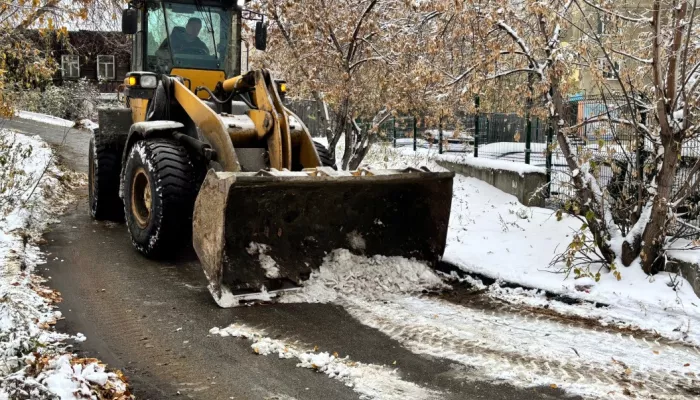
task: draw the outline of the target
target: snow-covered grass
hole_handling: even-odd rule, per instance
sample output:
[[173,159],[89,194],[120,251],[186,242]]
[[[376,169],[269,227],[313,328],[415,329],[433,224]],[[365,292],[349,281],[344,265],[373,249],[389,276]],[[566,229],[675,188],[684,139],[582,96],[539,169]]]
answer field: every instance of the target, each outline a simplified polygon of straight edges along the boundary
[[85,183],[82,175],[62,170],[56,165],[51,148],[37,137],[30,137],[7,130],[0,130],[0,155],[6,161],[0,165],[3,189],[0,195],[0,326],[0,399],[54,399],[57,394],[61,399],[90,398],[130,398],[125,384],[119,373],[107,372],[97,360],[77,358],[67,350],[70,340],[83,341],[83,334],[73,337],[53,331],[52,326],[62,315],[54,309],[55,302],[60,301],[59,294],[42,285],[43,280],[33,273],[35,266],[44,262],[43,255],[37,246],[42,242],[41,234],[71,200],[73,189]]
[[467,271],[579,299],[610,305],[598,315],[593,309],[594,317],[615,318],[615,310],[619,310],[619,320],[650,330],[655,330],[671,338],[691,341],[700,346],[700,302],[687,281],[672,274],[664,273],[654,276],[646,276],[638,265],[621,269],[622,280],[618,280],[612,273],[601,272],[601,279],[597,282],[589,278],[574,279],[573,275],[567,276],[558,270],[559,266],[549,267],[549,263],[557,253],[563,251],[571,240],[573,232],[582,226],[578,219],[568,216],[558,222],[551,210],[520,205],[515,198],[473,178],[456,177],[456,181],[447,247],[444,259]]

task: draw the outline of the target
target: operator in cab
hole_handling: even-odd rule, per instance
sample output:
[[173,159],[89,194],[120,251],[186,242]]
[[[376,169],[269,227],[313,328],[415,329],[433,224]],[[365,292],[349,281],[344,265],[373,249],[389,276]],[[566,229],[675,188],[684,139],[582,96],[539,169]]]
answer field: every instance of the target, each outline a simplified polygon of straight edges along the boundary
[[166,38],[159,47],[158,51],[168,51],[169,49],[168,41],[170,40],[170,47],[175,54],[187,54],[210,55],[210,51],[206,44],[198,37],[202,27],[202,23],[201,19],[193,17],[188,20],[185,28],[179,26],[173,28],[170,38]]

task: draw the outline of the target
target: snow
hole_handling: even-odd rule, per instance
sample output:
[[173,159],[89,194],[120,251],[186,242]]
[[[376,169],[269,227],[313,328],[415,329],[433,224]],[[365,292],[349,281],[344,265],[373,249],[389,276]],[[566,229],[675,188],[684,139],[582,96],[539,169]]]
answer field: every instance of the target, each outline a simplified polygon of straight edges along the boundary
[[282,296],[280,302],[300,302],[327,303],[335,301],[344,294],[362,293],[364,297],[371,299],[383,299],[398,294],[412,294],[430,290],[437,290],[446,289],[447,285],[428,267],[424,263],[399,257],[388,257],[377,255],[370,258],[355,255],[345,249],[336,249],[324,258],[324,262],[320,268],[313,272],[309,280],[305,282],[301,290]]
[[319,352],[313,350],[303,351],[298,343],[292,344],[265,336],[265,332],[239,323],[235,323],[224,328],[215,327],[210,330],[210,334],[225,337],[234,337],[252,340],[251,348],[255,354],[266,356],[276,354],[279,359],[297,359],[296,367],[311,369],[324,374],[330,378],[339,380],[359,394],[361,399],[383,399],[388,400],[419,399],[437,399],[442,398],[441,393],[401,379],[396,370],[388,367],[351,361],[350,356],[340,357],[337,353]]
[[[379,257],[365,258],[353,255],[345,250],[336,250],[325,258],[323,265],[304,284],[302,291],[282,297],[282,301],[332,303],[340,305],[358,321],[387,335],[414,353],[449,359],[470,368],[470,379],[504,382],[523,387],[556,385],[570,393],[587,397],[626,398],[625,389],[645,399],[660,394],[654,385],[683,386],[684,378],[674,378],[678,371],[694,376],[700,372],[700,351],[675,342],[624,334],[625,330],[613,331],[592,329],[584,324],[574,324],[554,318],[531,317],[499,307],[495,309],[458,305],[424,293],[444,289],[445,285],[438,275],[422,263],[397,257]],[[616,326],[625,315],[614,309],[598,308],[591,303],[574,306],[548,299],[543,291],[534,289],[505,288],[498,284],[487,287],[476,279],[468,277],[463,280],[474,284],[476,290],[487,290],[486,295],[498,300],[498,304],[510,303],[542,308],[577,317],[590,318],[598,312],[602,326]],[[289,352],[293,352],[286,343],[261,337],[251,346],[257,354],[276,354],[281,358],[290,358]],[[294,354],[302,362],[296,366],[319,366],[322,373],[326,360],[335,361],[326,353]],[[231,336],[250,335],[249,328],[234,324],[224,330],[214,329],[210,333]],[[663,325],[665,321],[657,320],[658,314],[649,309],[645,315],[636,310],[625,310],[638,317],[651,319],[654,324]],[[596,286],[593,279],[581,279],[575,283],[580,291]]]
[[[687,281],[674,275],[646,276],[638,265],[619,268],[623,278],[619,282],[611,273],[602,273],[601,279],[587,291],[576,290],[578,282],[573,276],[568,277],[547,266],[551,259],[571,242],[572,233],[582,225],[579,220],[565,215],[561,221],[557,221],[552,210],[521,206],[514,197],[504,193],[479,180],[456,176],[447,248],[443,259],[466,271],[587,301],[606,304],[624,314],[629,322],[646,329],[654,329],[671,338],[680,339],[681,333],[673,330],[690,320],[700,322],[700,302]],[[694,327],[689,334],[694,343],[700,344],[700,329]],[[668,284],[670,279],[678,279],[681,283],[675,292]],[[663,327],[657,324],[659,318],[664,321]],[[632,319],[633,310],[640,314]]]
[[103,366],[92,360],[82,360],[67,352],[67,340],[84,341],[86,336],[80,334],[73,337],[53,331],[51,327],[61,317],[61,313],[54,310],[54,303],[60,300],[61,295],[42,285],[44,280],[33,273],[35,266],[44,262],[44,256],[38,248],[42,233],[72,199],[72,190],[85,183],[84,176],[62,170],[56,165],[51,148],[37,137],[30,137],[7,130],[0,130],[0,154],[5,161],[0,168],[0,239],[0,303],[0,398],[27,398],[25,393],[30,393],[32,399],[54,399],[52,393],[63,399],[75,399],[77,394],[90,396],[109,386],[122,393],[127,389],[124,383],[115,373],[106,373]]
[[[696,375],[700,370],[696,364],[700,361],[700,354],[682,346],[670,346],[656,341],[639,340],[620,334],[616,335],[540,318],[529,318],[515,314],[461,306],[433,298],[407,297],[388,302],[368,301],[355,296],[343,303],[344,308],[359,321],[386,334],[415,353],[445,358],[470,367],[470,378],[511,384],[524,387],[556,385],[569,393],[595,398],[627,398],[624,394],[625,380],[617,381],[614,377],[629,374],[628,379],[636,385],[628,387],[642,398],[651,398],[650,394],[655,392],[648,377],[665,376],[671,377],[676,370]],[[654,384],[664,384],[656,378]]]
[[[427,297],[424,293],[445,289],[445,284],[434,271],[422,263],[397,257],[380,257],[365,258],[353,255],[345,250],[336,250],[326,257],[319,271],[313,273],[300,292],[284,296],[281,301],[333,303],[340,305],[357,320],[391,337],[413,352],[448,359],[470,367],[471,379],[504,382],[524,387],[556,385],[570,393],[590,397],[625,398],[624,390],[628,381],[634,384],[627,389],[645,398],[658,394],[651,385],[664,384],[680,370],[688,374],[700,374],[700,352],[685,345],[623,334],[591,329],[585,325],[503,311],[454,304],[435,296]],[[473,284],[475,290],[486,290],[488,296],[503,302],[547,309],[571,316],[589,318],[599,312],[602,325],[616,326],[622,315],[618,310],[599,308],[590,302],[574,307],[547,298],[544,292],[536,289],[506,288],[496,284],[487,287],[476,279],[469,277],[462,279]],[[322,373],[326,363],[335,361],[328,353],[296,354],[286,343],[259,336],[251,346],[257,354],[276,354],[281,358],[291,358],[290,353],[300,360],[299,367],[316,365]],[[223,330],[215,328],[210,333],[226,336],[252,336],[251,328],[235,324]],[[643,316],[636,310],[626,310],[640,318],[650,318],[654,324],[663,324],[652,311]],[[595,280],[583,279],[575,283],[584,290],[595,286]],[[620,381],[607,377],[623,376]]]
[[517,173],[522,176],[527,173],[539,173],[546,174],[546,168],[521,163],[495,159],[479,158],[474,158],[471,154],[467,155],[442,154],[437,157],[438,160],[466,165],[482,169],[495,169],[509,171]]
[[[560,272],[561,266],[549,267],[551,260],[571,242],[573,233],[580,229],[583,222],[566,214],[558,222],[553,210],[543,208],[522,206],[514,196],[505,193],[480,180],[457,175],[454,180],[453,197],[446,249],[443,259],[468,272],[593,303],[606,304],[606,308],[586,308],[584,315],[590,318],[654,331],[673,340],[684,340],[700,346],[700,300],[684,278],[668,273],[651,276],[644,274],[638,264],[618,269],[622,278],[619,282],[612,273],[601,272],[600,282],[594,282],[588,290],[579,291],[580,281]],[[426,166],[434,171],[444,170],[435,162],[440,156],[435,152],[414,152],[410,149],[396,149],[386,146],[374,146],[366,158],[365,163],[376,168],[393,168]],[[672,254],[691,260],[700,259],[700,251],[678,250]],[[532,300],[526,295],[526,302]],[[581,314],[578,309],[572,313]]]
[[700,264],[700,248],[694,243],[686,239],[677,239],[674,243],[670,245],[667,254],[670,258],[680,261],[686,262],[694,264]]
[[66,120],[61,118],[46,114],[20,110],[15,113],[16,116],[20,118],[57,126],[66,128],[81,127],[91,130],[99,128],[98,124],[89,119],[82,119],[76,123],[72,121]]
[[270,249],[269,245],[251,242],[246,250],[249,255],[253,256],[257,255],[260,267],[265,271],[265,276],[272,279],[280,277],[279,269],[276,263],[273,258],[266,254]]
[[53,116],[34,112],[26,111],[17,111],[16,116],[20,118],[30,120],[47,124],[70,128],[76,124],[74,122]]
[[71,363],[72,356],[68,354],[59,357],[49,362],[46,370],[42,371],[37,378],[37,381],[45,385],[49,390],[58,395],[63,400],[69,400],[81,398],[91,398],[92,392],[91,385],[106,386],[109,381],[116,390],[123,391],[127,389],[123,382],[117,380],[116,374],[105,372],[104,366],[91,362],[85,365],[78,363]]
[[[600,280],[563,274],[560,265],[550,265],[551,260],[566,247],[583,222],[567,214],[558,222],[553,210],[523,206],[515,198],[479,180],[456,175],[455,179],[450,223],[444,260],[465,272],[494,279],[497,283],[487,286],[472,276],[440,276],[421,262],[395,257],[360,257],[341,249],[331,252],[298,292],[283,295],[281,302],[315,302],[339,304],[357,320],[387,335],[415,353],[444,358],[473,368],[472,379],[504,382],[523,387],[556,385],[569,393],[586,397],[627,398],[627,391],[642,398],[658,397],[691,383],[680,375],[695,376],[700,372],[700,301],[685,279],[669,272],[647,277],[638,264],[627,267],[618,266],[620,281],[611,273],[602,270]],[[435,152],[375,147],[367,157],[366,164],[376,168],[427,167],[440,171]],[[494,310],[454,304],[436,295],[425,295],[445,290],[445,281],[456,280],[470,284],[501,307]],[[279,354],[280,346],[270,342],[257,348]],[[523,310],[542,310],[536,318],[522,315]],[[547,311],[564,317],[542,318]],[[552,295],[570,299],[565,304]],[[508,307],[516,307],[521,311],[507,312]],[[588,321],[579,325],[568,321]]]
[[81,126],[89,130],[94,130],[100,127],[99,126],[99,125],[91,120],[87,119],[83,119],[79,121],[77,125]]
[[184,125],[178,122],[174,121],[168,121],[163,120],[159,121],[147,121],[137,122],[132,125],[131,129],[137,131],[145,131],[151,129],[155,130],[176,129],[180,129],[184,127]]

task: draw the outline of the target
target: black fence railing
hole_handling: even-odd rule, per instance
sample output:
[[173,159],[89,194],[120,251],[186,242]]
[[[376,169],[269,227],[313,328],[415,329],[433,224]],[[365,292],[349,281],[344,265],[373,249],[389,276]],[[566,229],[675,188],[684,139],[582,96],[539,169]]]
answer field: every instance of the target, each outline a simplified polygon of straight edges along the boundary
[[[427,126],[422,118],[407,116],[386,119],[378,128],[378,140],[397,148],[411,148],[415,151],[457,152],[479,157],[533,165],[544,168],[549,178],[548,196],[557,199],[570,197],[573,193],[569,168],[547,121],[533,117],[529,123],[524,115],[509,113],[481,113],[477,115],[463,115],[455,122]],[[641,169],[650,160],[653,149],[648,140],[639,139],[639,132],[629,124],[610,121],[631,119],[626,104],[621,99],[581,98],[566,102],[562,119],[565,127],[570,127],[567,137],[574,154],[595,165],[594,173],[601,187],[621,184],[637,178]],[[304,121],[314,137],[322,134],[326,127],[319,117],[324,110],[313,101],[295,101],[290,106]],[[676,190],[688,180],[692,167],[700,157],[700,139],[686,141],[683,145],[682,157],[675,182]],[[371,129],[371,123],[358,123],[362,129]]]

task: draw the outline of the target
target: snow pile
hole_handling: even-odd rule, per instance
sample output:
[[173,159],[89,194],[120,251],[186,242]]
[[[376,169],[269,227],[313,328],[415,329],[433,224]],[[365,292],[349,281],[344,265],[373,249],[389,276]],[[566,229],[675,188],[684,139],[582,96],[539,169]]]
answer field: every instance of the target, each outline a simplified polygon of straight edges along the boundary
[[352,361],[348,356],[342,358],[336,353],[331,354],[327,352],[305,351],[299,349],[280,340],[275,340],[265,336],[265,332],[240,324],[233,324],[225,328],[212,328],[209,333],[213,335],[239,337],[254,341],[251,347],[256,354],[264,355],[277,354],[279,358],[288,359],[294,358],[298,360],[297,367],[310,369],[323,373],[331,378],[339,380],[359,394],[361,399],[379,399],[392,400],[415,399],[435,399],[442,398],[440,393],[403,380],[398,375],[397,371],[386,367]]
[[[66,342],[70,336],[52,331],[51,327],[62,315],[52,307],[60,298],[59,294],[42,286],[43,279],[33,274],[35,266],[45,261],[38,247],[42,240],[41,234],[71,200],[71,190],[84,184],[84,176],[60,170],[55,164],[51,149],[37,137],[29,137],[6,130],[0,130],[0,155],[6,160],[0,167],[0,249],[0,359],[0,398],[35,399],[54,399],[57,393],[63,399],[75,399],[74,393],[100,393],[105,399],[128,394],[120,375],[105,374],[104,369],[96,360],[79,360],[66,353]],[[84,341],[84,335],[79,335],[75,339]]]
[[94,398],[94,386],[99,387],[103,395],[108,394],[113,396],[120,393],[124,393],[127,389],[126,385],[117,374],[105,371],[105,367],[94,360],[75,360],[69,353],[49,361],[45,369],[35,378],[36,382],[44,385],[54,393],[58,394],[61,399],[86,398]]
[[413,294],[444,289],[448,287],[437,274],[424,263],[399,257],[388,257],[377,255],[370,258],[355,255],[345,249],[336,249],[324,258],[324,262],[318,270],[312,273],[310,279],[304,282],[301,290],[286,294],[281,297],[281,302],[305,302],[324,303],[333,302],[346,295],[362,294],[363,297],[380,300],[390,298],[400,294]]

